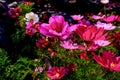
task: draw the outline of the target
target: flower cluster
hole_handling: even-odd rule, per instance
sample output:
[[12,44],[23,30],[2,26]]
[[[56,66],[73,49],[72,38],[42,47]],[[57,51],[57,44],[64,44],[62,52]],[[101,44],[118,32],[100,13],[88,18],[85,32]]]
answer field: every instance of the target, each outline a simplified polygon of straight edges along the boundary
[[[17,5],[17,7],[9,7],[8,15],[12,18],[17,20],[17,27],[16,31],[18,31],[15,36],[19,34],[19,35],[22,41],[27,38],[23,38],[27,36],[28,39],[32,39],[30,44],[32,45],[32,49],[37,49],[32,51],[38,56],[35,58],[40,58],[41,62],[42,67],[38,67],[35,65],[36,69],[35,67],[34,73],[41,74],[45,73],[44,74],[49,78],[52,80],[64,78],[66,76],[70,75],[70,73],[74,73],[74,71],[78,68],[83,68],[77,65],[79,64],[70,61],[64,62],[62,58],[67,57],[68,57],[71,61],[73,56],[75,60],[72,61],[77,61],[76,58],[79,60],[86,61],[93,60],[96,65],[95,61],[99,64],[106,69],[109,69],[112,73],[112,71],[116,71],[120,72],[120,56],[116,56],[118,55],[113,51],[106,48],[106,47],[111,46],[113,47],[111,48],[116,48],[120,47],[119,44],[120,38],[119,33],[120,35],[120,27],[119,29],[120,23],[119,25],[120,19],[120,15],[116,14],[115,15],[112,13],[107,15],[103,13],[99,13],[98,15],[90,14],[91,15],[71,14],[69,16],[70,20],[66,18],[66,13],[54,12],[51,11],[49,15],[45,13],[41,11],[43,10],[35,11],[33,7],[34,3],[30,2],[23,1],[22,3]],[[100,2],[104,4],[110,3],[109,2],[109,0],[101,0]],[[51,4],[46,4],[45,6],[45,10],[49,8]],[[101,51],[102,49],[102,55],[98,55]],[[32,43],[36,46],[37,47],[33,47]],[[59,64],[59,62],[61,63],[66,62],[64,64]],[[30,48],[27,45],[28,49]],[[65,56],[65,54],[67,55],[69,56]],[[39,55],[36,54],[39,53]]]

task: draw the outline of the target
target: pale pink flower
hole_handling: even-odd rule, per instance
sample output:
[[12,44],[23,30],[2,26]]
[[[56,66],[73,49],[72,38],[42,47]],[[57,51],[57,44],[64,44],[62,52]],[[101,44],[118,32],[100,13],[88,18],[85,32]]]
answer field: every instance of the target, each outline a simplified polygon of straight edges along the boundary
[[101,19],[102,19],[106,16],[104,15],[100,16],[98,15],[93,15],[92,18],[96,20]]
[[78,21],[82,19],[84,16],[78,15],[71,15],[71,16],[73,19]]
[[96,45],[102,46],[106,46],[110,44],[110,42],[105,40],[98,40],[94,41]]
[[103,23],[99,21],[98,21],[96,25],[98,28],[102,27],[106,30],[111,30],[115,29],[115,25],[114,27],[111,23]]
[[106,4],[109,3],[109,0],[100,0],[100,1],[102,4]]
[[44,68],[40,66],[41,67],[35,68],[34,72],[43,72]]
[[38,72],[38,68],[36,68],[35,67],[34,72]]
[[73,43],[72,40],[67,40],[69,41],[64,41],[60,43],[60,47],[61,46],[66,49],[79,49],[79,45],[77,43]]

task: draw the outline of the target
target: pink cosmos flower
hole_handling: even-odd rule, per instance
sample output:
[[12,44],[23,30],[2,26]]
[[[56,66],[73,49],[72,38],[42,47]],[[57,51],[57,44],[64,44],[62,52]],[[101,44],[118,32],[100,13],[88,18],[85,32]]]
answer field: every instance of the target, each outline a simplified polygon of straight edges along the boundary
[[72,40],[67,40],[69,41],[64,41],[60,43],[60,46],[64,47],[66,49],[79,49],[79,45],[77,43],[73,43]]
[[99,21],[98,21],[96,25],[98,28],[102,27],[106,30],[111,30],[115,29],[115,25],[114,27],[111,23],[103,23]]
[[110,15],[110,16],[105,17],[102,19],[106,22],[110,22],[108,23],[113,22],[117,19],[118,16],[114,15]]
[[100,16],[98,15],[93,15],[92,18],[96,20],[101,19],[102,19],[106,16],[104,15]]
[[61,39],[66,39],[72,32],[73,31],[78,27],[76,26],[72,26],[70,27],[66,21],[65,21],[63,16],[51,16],[49,19],[49,24],[45,23],[41,24],[40,33],[48,37],[59,37]]
[[38,23],[34,24],[34,21],[31,21],[27,23],[26,28],[26,34],[31,35],[29,36],[33,36],[37,31],[38,33],[39,26],[40,28],[40,23]]
[[66,68],[61,66],[60,68],[55,66],[55,67],[50,68],[46,73],[47,76],[51,78],[49,79],[61,79],[64,75],[65,77],[66,72]]
[[33,26],[33,21],[30,21],[26,26],[26,34],[31,35],[29,36],[33,36],[36,31],[35,30],[33,27],[34,25]]
[[71,15],[71,16],[73,19],[78,21],[82,19],[84,16],[78,15]]
[[95,26],[91,26],[87,27],[79,26],[76,30],[77,33],[80,37],[81,38],[84,40],[89,41],[101,40],[105,40],[107,38],[105,38],[107,35],[107,33],[105,33],[104,28],[98,28]]
[[106,46],[110,44],[110,42],[105,40],[98,40],[94,41],[96,45],[102,46]]
[[104,67],[111,70],[111,71],[115,70],[113,71],[119,71],[120,73],[120,56],[116,57],[117,56],[113,53],[115,52],[109,51],[105,51],[102,53],[102,57],[101,55],[94,55],[94,60],[103,67]]

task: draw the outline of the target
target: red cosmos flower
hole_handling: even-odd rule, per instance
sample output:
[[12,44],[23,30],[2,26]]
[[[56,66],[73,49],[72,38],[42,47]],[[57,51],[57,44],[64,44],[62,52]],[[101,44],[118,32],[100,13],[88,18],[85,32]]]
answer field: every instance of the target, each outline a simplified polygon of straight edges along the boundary
[[80,37],[81,38],[84,40],[89,41],[101,40],[105,40],[105,38],[107,35],[107,33],[105,33],[104,28],[98,28],[95,26],[91,26],[87,27],[79,26],[76,30],[77,33]]
[[97,63],[106,68],[110,69],[111,71],[115,70],[113,71],[119,71],[120,73],[120,56],[116,57],[114,53],[115,52],[109,51],[105,51],[102,53],[102,57],[101,55],[94,55],[94,59]]
[[60,68],[55,66],[55,67],[50,68],[46,73],[47,76],[51,78],[49,79],[61,79],[66,73],[66,68],[61,66]]

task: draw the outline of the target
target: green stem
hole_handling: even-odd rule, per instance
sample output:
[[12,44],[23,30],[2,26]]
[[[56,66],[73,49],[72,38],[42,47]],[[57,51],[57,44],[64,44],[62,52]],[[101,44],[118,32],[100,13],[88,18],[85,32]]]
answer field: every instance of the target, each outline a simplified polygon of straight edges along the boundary
[[105,16],[107,16],[106,11],[106,5],[104,5],[104,12]]

